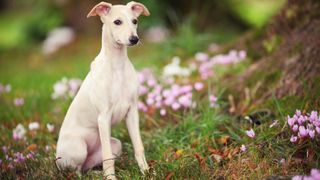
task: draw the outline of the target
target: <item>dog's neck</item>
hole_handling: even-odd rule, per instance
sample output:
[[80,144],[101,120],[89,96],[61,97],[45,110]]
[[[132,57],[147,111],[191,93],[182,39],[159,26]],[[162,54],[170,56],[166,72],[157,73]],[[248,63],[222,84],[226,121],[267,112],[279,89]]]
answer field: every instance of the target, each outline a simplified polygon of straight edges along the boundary
[[111,33],[108,28],[103,25],[102,32],[102,45],[100,53],[109,61],[116,61],[117,64],[121,63],[121,61],[124,61],[128,59],[127,52],[127,47],[124,45],[119,44],[110,36],[112,36]]

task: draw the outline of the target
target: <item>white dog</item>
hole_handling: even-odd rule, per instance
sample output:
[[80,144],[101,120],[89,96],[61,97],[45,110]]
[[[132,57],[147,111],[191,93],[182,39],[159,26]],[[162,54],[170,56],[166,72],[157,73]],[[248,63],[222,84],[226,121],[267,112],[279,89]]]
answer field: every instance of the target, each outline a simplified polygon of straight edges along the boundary
[[134,68],[127,56],[127,46],[131,46],[137,44],[139,40],[137,33],[137,18],[142,14],[146,16],[150,14],[148,10],[143,4],[135,2],[131,2],[126,5],[112,5],[105,2],[101,2],[94,7],[86,17],[99,15],[103,23],[102,34],[102,47],[100,52],[91,65],[91,69],[84,81],[80,89],[69,108],[61,128],[57,145],[57,164],[59,168],[72,167],[77,168],[78,171],[84,171],[102,163],[105,176],[111,179],[115,179],[114,159],[121,154],[121,143],[118,139],[111,137],[111,126],[125,118],[127,126],[134,148],[135,157],[142,172],[146,172],[149,168],[145,158],[143,144],[140,136],[138,110],[137,108],[138,94],[138,79]]

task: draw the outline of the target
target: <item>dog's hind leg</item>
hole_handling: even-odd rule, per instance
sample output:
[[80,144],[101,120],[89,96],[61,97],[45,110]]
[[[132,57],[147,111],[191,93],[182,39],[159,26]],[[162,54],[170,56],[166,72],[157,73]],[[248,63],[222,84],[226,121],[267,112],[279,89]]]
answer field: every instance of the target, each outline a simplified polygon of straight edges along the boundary
[[[84,164],[82,168],[84,171],[88,170],[102,163],[102,153],[101,144],[99,144],[96,151],[90,155],[89,155]],[[114,159],[118,158],[121,154],[122,152],[122,148],[121,141],[115,138],[111,137],[111,146],[112,154]]]

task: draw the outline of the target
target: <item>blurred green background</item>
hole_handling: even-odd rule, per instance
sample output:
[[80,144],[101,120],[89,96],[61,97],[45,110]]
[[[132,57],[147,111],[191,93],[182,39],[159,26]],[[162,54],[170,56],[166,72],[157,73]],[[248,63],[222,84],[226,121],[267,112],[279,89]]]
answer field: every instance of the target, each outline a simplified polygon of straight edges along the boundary
[[[178,0],[173,1],[167,0],[141,0],[149,9],[152,15],[140,22],[140,26],[142,30],[155,26],[163,26],[169,29],[173,34],[183,36],[183,38],[192,38],[196,34],[212,34],[205,39],[212,38],[214,40],[221,41],[228,40],[233,34],[245,31],[251,28],[263,28],[267,21],[283,4],[284,0],[227,0],[223,1],[215,0],[192,0],[188,1]],[[97,1],[55,0],[30,0],[26,1],[18,0],[2,0],[0,3],[0,50],[2,54],[6,49],[29,47],[30,44],[37,44],[44,40],[48,33],[55,27],[64,26],[72,27],[78,34],[100,37],[100,24],[98,18],[94,19],[87,19],[86,15]],[[107,1],[114,4],[121,4],[129,1],[117,0]],[[175,42],[180,46],[185,43]]]

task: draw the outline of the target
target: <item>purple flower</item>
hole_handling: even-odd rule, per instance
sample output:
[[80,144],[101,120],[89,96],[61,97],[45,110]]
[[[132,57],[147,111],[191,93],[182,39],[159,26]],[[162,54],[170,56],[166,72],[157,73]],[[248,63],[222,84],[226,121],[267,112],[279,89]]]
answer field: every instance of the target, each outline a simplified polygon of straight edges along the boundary
[[316,121],[318,118],[318,112],[316,111],[312,111],[309,118],[311,122]]
[[291,128],[294,124],[296,120],[294,119],[296,118],[290,118],[290,116],[288,116],[288,123]]
[[317,133],[320,135],[320,127],[317,127],[315,128]]
[[23,105],[24,103],[24,99],[22,98],[15,98],[14,101],[14,105],[17,107],[19,107]]
[[298,132],[299,128],[299,127],[296,123],[294,126],[293,124],[292,131],[294,132]]
[[292,135],[290,139],[291,142],[294,143],[299,139],[297,138],[299,137],[295,136]]
[[315,130],[309,130],[309,135],[311,139],[312,137],[312,140],[315,136]]
[[25,158],[23,154],[19,152],[18,152],[14,154],[15,160],[14,158],[14,162],[21,163],[25,161]]
[[295,114],[298,116],[301,116],[301,111],[300,110],[296,110]]
[[320,178],[320,170],[316,169],[312,169],[310,174],[311,176],[312,177],[317,180],[319,180]]
[[246,152],[247,150],[246,146],[242,144],[240,148],[240,149],[242,152]]
[[35,155],[31,152],[27,154],[26,157],[28,159],[32,159],[34,156]]
[[292,177],[292,180],[303,180],[304,179],[303,176],[296,176]]
[[249,129],[251,130],[246,131],[247,136],[251,137],[249,138],[254,138],[255,137],[255,133],[253,129]]
[[320,171],[317,169],[312,169],[310,173],[310,176],[304,176],[298,175],[293,177],[292,180],[320,180]]
[[303,137],[301,138],[308,136],[308,132],[309,134],[308,130],[303,126],[300,126],[299,129],[299,133],[300,137]]
[[7,155],[8,149],[6,146],[2,146],[2,149],[5,155],[6,153]]

